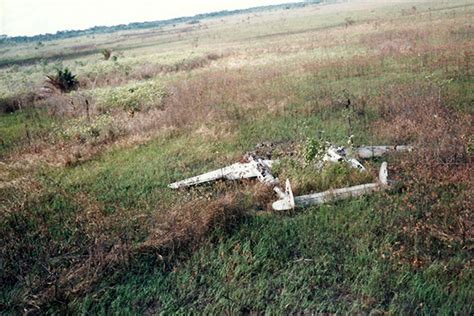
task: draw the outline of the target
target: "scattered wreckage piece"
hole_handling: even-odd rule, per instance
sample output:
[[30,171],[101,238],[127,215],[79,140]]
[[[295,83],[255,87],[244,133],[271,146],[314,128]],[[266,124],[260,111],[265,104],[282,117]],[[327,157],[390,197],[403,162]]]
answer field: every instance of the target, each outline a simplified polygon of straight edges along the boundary
[[251,178],[258,178],[259,181],[272,185],[278,184],[279,182],[271,173],[271,169],[274,161],[257,159],[250,158],[248,163],[238,163],[193,177],[170,184],[168,187],[174,189],[182,188],[200,184],[221,179],[232,180]]
[[[267,184],[276,186],[280,181],[271,174],[271,169],[274,162],[273,160],[254,159],[251,155],[248,163],[238,163],[197,176],[173,183],[168,186],[173,189],[196,185],[220,179],[235,180],[249,178],[257,178],[262,182]],[[331,145],[328,148],[320,163],[325,161],[332,162],[346,162],[353,168],[363,171],[367,171],[365,167],[356,159],[351,156],[355,156],[364,159],[375,157],[379,157],[391,152],[408,152],[413,150],[412,146],[401,145],[395,146],[364,146],[356,148],[352,150],[344,147],[338,147]],[[280,198],[284,196],[282,189],[274,186],[274,190]]]
[[388,153],[397,152],[410,152],[413,150],[413,146],[405,145],[400,145],[390,146],[384,145],[386,146],[363,146],[352,149],[353,150],[343,147],[339,147],[335,148],[336,153],[343,157],[355,156],[362,159],[368,159],[376,157],[381,157]]
[[[168,187],[175,189],[196,185],[221,179],[234,180],[252,178],[256,178],[261,182],[273,187],[274,192],[278,195],[279,200],[273,203],[273,210],[288,210],[297,207],[302,207],[326,203],[326,202],[359,196],[384,189],[389,186],[389,182],[387,178],[387,162],[383,163],[379,171],[379,182],[338,189],[307,195],[294,197],[289,180],[286,181],[286,185],[285,192],[279,185],[279,179],[274,177],[271,172],[274,160],[255,159],[252,155],[246,158],[250,162],[244,163],[238,163],[193,177],[170,184]],[[342,147],[338,147],[331,145],[327,149],[325,154],[319,163],[328,162],[346,162],[352,167],[362,171],[367,171],[365,167],[353,156],[364,159],[376,157],[380,157],[388,153],[395,152],[409,152],[413,150],[412,146],[401,145],[395,146],[364,146],[353,149]]]
[[338,147],[330,146],[326,151],[325,155],[322,159],[323,161],[336,162],[340,162],[344,161],[349,164],[352,168],[358,169],[361,171],[366,171],[366,168],[358,161],[354,158],[351,158],[347,156],[346,149],[343,147]]
[[365,146],[359,147],[355,149],[355,153],[358,157],[363,159],[367,159],[375,157],[380,157],[388,153],[395,152],[410,152],[413,150],[413,146],[403,145],[400,145],[396,146]]
[[279,211],[294,209],[296,207],[306,207],[312,205],[317,205],[326,203],[332,201],[350,198],[359,196],[373,192],[383,190],[389,186],[387,166],[387,162],[383,162],[379,172],[379,178],[377,183],[372,183],[354,186],[352,187],[330,190],[324,192],[294,197],[289,180],[286,181],[286,188],[285,197],[273,203],[272,207],[274,210]]
[[369,159],[375,157],[381,157],[387,153],[396,152],[409,152],[413,150],[413,146],[402,145],[394,146],[363,146],[353,149],[348,148],[344,147],[338,147],[331,145],[327,149],[325,154],[322,159],[322,161],[337,162],[345,162],[353,168],[357,169],[361,171],[367,171],[366,169],[357,159],[353,158],[354,156],[358,158],[365,159]]

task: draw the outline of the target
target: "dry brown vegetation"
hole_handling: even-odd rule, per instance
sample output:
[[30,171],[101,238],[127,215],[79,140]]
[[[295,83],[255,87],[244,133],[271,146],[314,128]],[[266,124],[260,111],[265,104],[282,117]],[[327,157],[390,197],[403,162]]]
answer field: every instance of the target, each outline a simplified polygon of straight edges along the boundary
[[[58,265],[49,265],[47,278],[40,280],[30,280],[30,288],[25,290],[22,294],[28,306],[27,311],[32,312],[39,310],[52,301],[68,301],[91,292],[102,278],[103,274],[124,270],[131,264],[144,256],[152,256],[166,269],[170,269],[187,256],[214,231],[218,229],[225,233],[230,233],[239,226],[240,221],[248,215],[250,207],[259,203],[267,203],[272,199],[271,190],[259,184],[249,184],[242,188],[238,188],[232,193],[223,191],[218,197],[208,198],[196,197],[184,203],[179,203],[168,211],[159,210],[150,217],[146,217],[141,214],[132,212],[115,216],[107,215],[102,204],[84,193],[71,197],[87,211],[78,213],[74,220],[84,239],[89,241],[87,247],[78,243],[63,256],[64,262]],[[137,228],[145,225],[149,230],[147,239],[137,244],[133,240],[124,238],[121,231],[132,227]],[[7,253],[18,254],[30,251],[26,248],[19,249],[21,243],[15,243],[15,239],[7,238],[8,234],[15,234],[12,230],[3,235],[9,242],[2,247],[2,256],[7,258]],[[29,262],[17,256],[11,256],[4,268],[11,269],[14,260],[23,265],[14,267],[21,270],[30,270]],[[43,238],[47,238],[47,227],[43,226],[39,231]],[[53,249],[61,245],[50,244],[49,246]],[[17,207],[24,207],[11,205],[11,212]],[[13,281],[3,279],[2,282],[9,283]]]
[[114,71],[106,71],[98,73],[97,72],[85,74],[81,81],[81,84],[84,89],[93,89],[97,87],[112,86],[119,86],[131,81],[147,80],[158,76],[180,72],[187,72],[208,66],[214,61],[218,60],[224,57],[223,54],[209,53],[202,56],[190,58],[171,64],[163,64],[149,63],[149,62],[139,65],[135,65],[133,68],[129,67],[122,67],[118,66]]
[[[384,97],[384,106],[380,109],[382,117],[376,127],[376,132],[397,143],[413,143],[416,149],[409,155],[401,157],[395,173],[404,184],[406,192],[401,209],[410,214],[400,225],[407,238],[403,250],[418,249],[413,252],[396,251],[397,256],[409,256],[412,263],[418,266],[422,264],[431,262],[438,256],[432,252],[425,252],[420,249],[430,249],[436,241],[450,243],[457,242],[467,249],[474,247],[474,219],[472,211],[474,182],[473,154],[470,148],[474,130],[472,124],[474,117],[469,113],[461,113],[444,103],[439,89],[433,86],[418,86],[400,87],[398,91]],[[428,212],[419,212],[424,209]]]
[[[165,185],[172,179],[189,175],[235,161],[258,142],[273,141],[283,145],[282,157],[291,152],[301,155],[306,139],[325,129],[331,141],[343,143],[350,132],[360,144],[410,144],[416,148],[411,154],[390,157],[390,175],[401,183],[385,195],[363,202],[373,212],[354,216],[346,222],[335,224],[314,210],[290,214],[269,214],[275,220],[270,229],[284,221],[298,222],[298,215],[328,229],[311,237],[319,242],[318,247],[329,253],[360,237],[360,249],[371,248],[370,257],[347,262],[376,262],[381,252],[392,260],[395,268],[409,266],[416,274],[439,262],[447,265],[458,254],[463,267],[449,270],[454,279],[471,269],[474,244],[474,190],[472,86],[472,29],[467,20],[473,13],[465,12],[462,19],[441,15],[432,22],[431,11],[409,8],[395,19],[372,18],[362,21],[355,12],[353,18],[340,17],[338,25],[317,27],[306,30],[297,23],[292,31],[250,35],[263,43],[237,41],[208,53],[170,63],[144,62],[118,64],[104,72],[84,71],[80,77],[81,87],[74,94],[55,94],[38,97],[35,90],[0,99],[0,109],[6,113],[31,108],[54,120],[54,128],[34,134],[29,126],[19,125],[22,135],[2,157],[6,163],[0,163],[0,192],[2,236],[1,256],[5,259],[0,282],[13,287],[21,283],[11,309],[31,311],[65,311],[54,304],[73,306],[86,297],[98,305],[109,286],[115,290],[121,277],[148,264],[168,272],[186,269],[186,261],[205,244],[226,243],[226,237],[241,228],[241,222],[253,217],[252,210],[267,210],[274,196],[270,189],[254,183],[219,184],[170,194]],[[99,106],[94,89],[116,87],[147,80],[162,81],[164,93],[159,103],[145,106],[139,110]],[[282,170],[280,176],[292,178],[296,192],[300,193],[345,185],[344,181],[369,182],[372,175],[351,174],[325,179]],[[294,235],[290,234],[286,241],[298,256],[306,250],[305,237],[292,244]],[[389,314],[389,297],[378,300],[366,298],[368,307],[377,305]],[[331,246],[330,233],[350,232],[335,248],[323,248]],[[368,240],[364,239],[372,220],[380,215],[382,223]],[[352,204],[337,204],[326,213],[351,212]],[[275,275],[300,258],[282,256],[284,262]],[[372,240],[385,235],[393,244],[378,244]],[[316,228],[302,221],[300,227],[312,235]],[[394,311],[414,312],[413,305],[409,305]],[[311,290],[333,286],[324,283],[311,286]],[[338,266],[333,272],[337,281],[343,275]],[[211,40],[202,52],[215,49]],[[358,275],[347,282],[361,281]],[[342,312],[367,310],[356,308]]]

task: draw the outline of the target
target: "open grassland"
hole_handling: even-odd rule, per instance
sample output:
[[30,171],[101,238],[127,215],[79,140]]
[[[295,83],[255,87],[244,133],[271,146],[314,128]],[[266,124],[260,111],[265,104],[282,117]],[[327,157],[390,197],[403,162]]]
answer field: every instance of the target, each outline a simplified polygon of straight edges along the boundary
[[[312,313],[474,314],[474,196],[473,175],[474,128],[473,29],[474,6],[469,0],[446,1],[357,1],[228,17],[154,29],[113,33],[33,44],[0,46],[0,113],[0,156],[0,310],[2,314],[39,313]],[[188,190],[170,191],[168,183],[236,162],[262,142],[275,159],[281,159],[275,171],[281,179],[290,178],[297,195],[373,181],[382,160],[366,162],[370,174],[365,175],[337,164],[321,171],[303,159],[311,140],[327,140],[344,146],[352,134],[354,145],[411,144],[416,148],[411,154],[388,156],[390,177],[399,181],[389,192],[285,213],[271,211],[270,203],[277,198],[267,188],[252,181],[208,184]],[[81,82],[78,89],[70,93],[43,93],[44,76],[53,73],[56,66],[68,66]],[[100,52],[107,47],[116,58],[105,60]]]

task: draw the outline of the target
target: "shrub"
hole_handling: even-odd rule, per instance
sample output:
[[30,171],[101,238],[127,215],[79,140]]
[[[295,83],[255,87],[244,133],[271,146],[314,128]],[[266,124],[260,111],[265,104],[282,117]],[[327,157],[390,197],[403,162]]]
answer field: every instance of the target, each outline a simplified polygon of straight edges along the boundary
[[318,161],[322,160],[326,152],[326,151],[330,144],[321,136],[320,136],[316,138],[307,138],[306,143],[304,149],[304,159],[306,163],[309,163],[315,160]]
[[90,121],[83,117],[78,118],[70,120],[65,124],[61,126],[59,125],[53,127],[54,132],[62,139],[67,140],[74,139],[80,142],[84,142],[88,140],[93,140],[105,135],[112,127],[113,121],[111,115],[101,115]]
[[346,17],[344,21],[345,21],[345,26],[348,27],[353,25],[354,23],[355,25],[355,20],[351,17]]
[[101,54],[103,55],[104,59],[105,60],[109,60],[111,58],[112,52],[110,49],[106,48],[105,48],[101,50]]
[[98,105],[102,107],[120,107],[126,110],[137,111],[142,110],[148,107],[156,106],[160,107],[162,104],[162,99],[164,95],[164,90],[161,84],[154,82],[143,82],[125,86],[108,89],[103,89],[98,91],[97,100]]
[[74,74],[73,74],[67,67],[63,69],[59,68],[56,69],[56,75],[48,75],[47,78],[46,83],[52,86],[62,92],[66,93],[71,91],[77,89],[79,82]]

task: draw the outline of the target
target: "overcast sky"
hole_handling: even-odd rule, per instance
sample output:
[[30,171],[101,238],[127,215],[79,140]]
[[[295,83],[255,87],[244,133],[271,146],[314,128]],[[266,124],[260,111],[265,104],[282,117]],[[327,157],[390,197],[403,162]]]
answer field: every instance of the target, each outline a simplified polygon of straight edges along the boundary
[[235,9],[297,1],[273,0],[170,0],[166,1],[158,0],[0,0],[0,34],[6,34],[10,36],[25,35],[33,35],[45,33],[54,33],[59,30],[83,29],[97,25],[113,25],[132,22],[137,22],[158,20],[223,10]]

